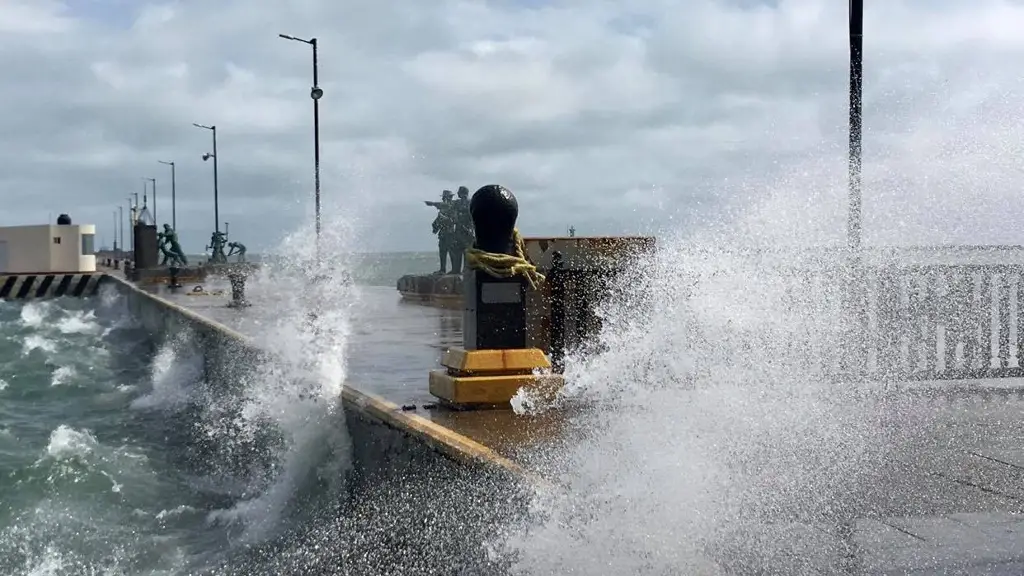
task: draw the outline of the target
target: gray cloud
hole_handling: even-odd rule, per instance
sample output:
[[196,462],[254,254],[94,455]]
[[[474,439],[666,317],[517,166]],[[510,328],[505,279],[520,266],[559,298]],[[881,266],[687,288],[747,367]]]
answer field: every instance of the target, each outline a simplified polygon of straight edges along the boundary
[[[188,250],[202,249],[213,225],[211,166],[199,159],[209,148],[209,133],[191,127],[192,121],[218,125],[222,220],[230,221],[233,235],[259,252],[302,223],[312,211],[312,146],[308,47],[279,40],[277,34],[317,35],[321,43],[324,210],[358,217],[364,234],[359,249],[416,249],[430,246],[429,213],[420,202],[447,188],[503,182],[520,196],[524,233],[561,234],[570,223],[586,235],[694,227],[737,206],[758,212],[742,221],[753,233],[819,240],[837,239],[844,222],[847,54],[845,3],[805,0],[771,2],[694,0],[683,9],[670,0],[538,2],[447,0],[415,3],[240,0],[162,2],[7,0],[0,9],[0,57],[5,113],[0,116],[0,224],[34,223],[61,211],[98,224],[110,243],[111,212],[149,176],[158,178],[160,220],[170,218],[170,171],[156,160],[177,162],[179,231]],[[1024,242],[1018,197],[1022,188],[1020,115],[1024,99],[1015,65],[1024,53],[1024,7],[1008,0],[895,0],[871,5],[866,15],[865,176],[866,233],[877,242]]]

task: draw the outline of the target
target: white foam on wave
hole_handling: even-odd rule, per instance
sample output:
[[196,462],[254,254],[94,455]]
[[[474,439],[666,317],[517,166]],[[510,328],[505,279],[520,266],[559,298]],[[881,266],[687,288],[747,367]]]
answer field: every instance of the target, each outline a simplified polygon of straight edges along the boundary
[[73,378],[77,376],[77,372],[73,366],[62,366],[53,371],[51,381],[51,386],[60,386],[68,384]]
[[30,334],[24,338],[22,345],[22,354],[26,356],[32,352],[38,350],[45,353],[52,354],[57,351],[57,343],[53,340],[46,337],[40,334]]
[[27,303],[21,308],[20,319],[23,326],[31,328],[37,328],[41,326],[48,316],[53,305],[48,301],[35,301]]
[[98,445],[96,438],[87,430],[77,430],[65,424],[61,424],[51,432],[48,443],[45,449],[45,455],[56,460],[66,460],[78,457],[83,457],[93,452]]
[[192,349],[189,343],[190,333],[180,332],[173,338],[163,343],[158,350],[151,364],[150,391],[132,401],[131,406],[135,409],[171,409],[179,407],[188,401],[190,386],[201,380],[203,373],[203,357]]
[[91,310],[85,311],[68,311],[64,317],[57,321],[56,327],[59,332],[66,335],[75,334],[97,334],[101,332],[102,328],[97,320],[95,313]]

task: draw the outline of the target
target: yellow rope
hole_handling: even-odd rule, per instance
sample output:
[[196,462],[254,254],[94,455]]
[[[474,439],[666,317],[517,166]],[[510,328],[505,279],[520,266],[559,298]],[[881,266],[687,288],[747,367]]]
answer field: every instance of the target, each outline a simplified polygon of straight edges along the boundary
[[517,229],[513,229],[513,233],[516,255],[500,254],[487,252],[476,248],[466,249],[466,264],[471,268],[482,271],[498,278],[510,278],[517,275],[525,277],[532,289],[536,290],[545,279],[544,275],[538,272],[535,266],[527,260],[525,252],[525,244]]

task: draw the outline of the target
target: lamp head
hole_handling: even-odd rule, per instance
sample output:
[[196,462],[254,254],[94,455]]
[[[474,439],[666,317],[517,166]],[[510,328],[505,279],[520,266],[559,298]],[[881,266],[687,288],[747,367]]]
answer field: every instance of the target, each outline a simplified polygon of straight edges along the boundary
[[319,100],[323,95],[323,90],[318,87],[312,87],[310,95],[313,100]]

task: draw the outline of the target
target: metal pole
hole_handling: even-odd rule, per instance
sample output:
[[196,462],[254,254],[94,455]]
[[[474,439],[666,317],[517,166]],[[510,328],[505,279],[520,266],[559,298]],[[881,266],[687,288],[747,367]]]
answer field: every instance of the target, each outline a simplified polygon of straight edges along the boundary
[[319,88],[318,65],[318,39],[314,37],[308,40],[285,34],[279,34],[280,38],[304,43],[312,46],[313,68],[313,84],[310,94],[313,101],[314,122],[314,167],[315,189],[315,219],[316,241],[316,256],[318,264],[320,260],[322,221],[321,198],[320,157],[319,112],[319,100],[324,92]]
[[212,134],[213,158],[214,181],[215,225],[215,232],[219,232],[219,202],[218,179],[218,155],[217,148],[216,127],[215,125],[211,127]]
[[866,286],[862,266],[862,62],[863,36],[863,0],[849,0],[849,42],[850,46],[849,93],[849,156],[848,160],[849,180],[848,249],[849,249],[847,287],[847,319],[849,323],[849,345],[845,355],[848,365],[846,372],[855,378],[862,373],[866,357],[867,318],[866,309]]
[[[124,218],[123,205],[118,207],[120,214],[119,221],[120,227],[121,247],[121,251],[123,251],[125,247],[124,244],[124,235],[123,237],[124,229]],[[120,257],[120,252],[118,254]]]
[[153,189],[154,204],[153,205],[153,213],[154,225],[158,225],[157,214],[157,187],[156,182],[157,182],[155,178],[148,179],[151,181]]
[[113,251],[116,255],[118,244],[118,210],[113,211],[114,227],[113,231],[114,237],[114,242]]
[[849,103],[849,201],[848,244],[851,252],[858,253],[861,246],[862,206],[862,77],[863,27],[863,0],[849,0],[849,42],[850,46]]
[[175,163],[172,161],[169,162],[165,161],[157,161],[162,164],[169,165],[171,169],[172,181],[172,220],[171,227],[176,230],[176,174]]
[[[319,97],[313,97],[314,119],[314,157],[315,179],[315,219],[316,241],[316,254],[317,262],[320,263],[320,248],[322,219],[321,216],[321,192],[320,169],[320,144],[319,121]],[[318,79],[318,42],[316,38],[312,38],[310,42],[312,47],[313,59],[313,90],[317,90],[319,86]]]
[[220,222],[219,217],[219,201],[218,178],[218,159],[217,148],[216,125],[209,126],[193,123],[195,127],[206,129],[212,131],[212,152],[203,156],[204,161],[212,157],[214,162],[213,166],[214,174],[214,201],[215,223],[215,234],[220,232],[219,226]]
[[[132,233],[132,238],[130,244],[134,259],[134,222],[131,222],[132,201],[132,197],[128,197],[129,207],[129,222],[130,224],[129,228],[129,232]],[[135,199],[135,205],[137,205],[137,193],[134,193]]]

